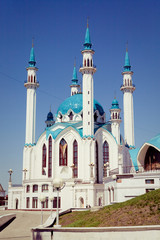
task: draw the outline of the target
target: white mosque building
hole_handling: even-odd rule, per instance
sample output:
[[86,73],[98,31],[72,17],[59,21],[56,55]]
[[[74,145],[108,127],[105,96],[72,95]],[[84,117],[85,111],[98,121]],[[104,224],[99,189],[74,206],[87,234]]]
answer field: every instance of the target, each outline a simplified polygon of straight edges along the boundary
[[27,91],[26,112],[26,133],[25,144],[23,154],[23,174],[22,185],[15,186],[10,179],[8,190],[8,209],[27,209],[35,210],[41,208],[40,198],[45,197],[43,208],[47,209],[56,208],[57,200],[57,194],[54,190],[53,185],[53,180],[60,177],[65,183],[64,189],[60,192],[59,205],[61,209],[72,208],[81,208],[108,205],[112,203],[124,201],[149,191],[160,187],[160,134],[146,143],[139,149],[135,149],[134,134],[134,118],[133,95],[135,88],[132,79],[133,71],[132,73],[128,52],[126,51],[122,85],[120,89],[123,93],[124,131],[124,139],[121,134],[120,129],[121,119],[120,114],[121,110],[116,99],[113,100],[110,110],[110,119],[106,119],[106,115],[100,103],[94,99],[94,81],[93,77],[96,70],[93,60],[94,52],[90,38],[89,28],[87,25],[84,47],[82,51],[82,65],[79,70],[82,74],[83,84],[83,92],[80,92],[80,88],[77,77],[76,66],[74,66],[72,82],[70,86],[71,90],[71,96],[66,99],[59,107],[55,115],[50,111],[47,116],[45,131],[41,134],[36,143],[35,138],[36,116],[36,89],[40,86],[36,75],[37,71],[34,51],[34,47],[32,46],[29,63],[27,70],[27,80],[24,85]]

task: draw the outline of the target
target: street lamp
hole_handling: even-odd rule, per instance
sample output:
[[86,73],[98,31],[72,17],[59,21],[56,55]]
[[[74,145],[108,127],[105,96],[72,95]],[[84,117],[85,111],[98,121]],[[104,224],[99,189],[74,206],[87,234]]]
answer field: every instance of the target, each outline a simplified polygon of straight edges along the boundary
[[12,182],[11,177],[12,173],[13,173],[12,169],[8,169],[10,170],[8,172],[10,176],[9,179],[10,184]]
[[54,196],[52,196],[49,198],[51,202],[51,216],[52,218],[52,214],[53,204]]
[[22,170],[24,173],[24,180],[26,180],[26,174],[28,170],[26,168]]
[[93,171],[94,163],[93,163],[89,164],[89,165],[91,169],[90,173],[90,177],[93,178]]
[[59,178],[55,178],[53,181],[53,187],[57,192],[57,204],[56,219],[56,225],[53,226],[57,228],[61,227],[61,225],[59,225],[59,191],[61,191],[65,186],[65,184],[63,180]]
[[39,199],[41,203],[41,225],[43,225],[43,204],[45,201],[45,196],[41,195]]

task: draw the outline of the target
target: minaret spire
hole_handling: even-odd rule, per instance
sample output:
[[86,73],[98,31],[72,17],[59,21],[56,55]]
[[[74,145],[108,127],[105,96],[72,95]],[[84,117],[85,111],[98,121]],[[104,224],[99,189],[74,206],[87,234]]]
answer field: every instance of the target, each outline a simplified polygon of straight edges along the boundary
[[33,145],[35,142],[35,134],[36,116],[36,90],[39,86],[39,82],[38,84],[37,79],[36,73],[38,70],[39,69],[34,66],[36,65],[34,49],[33,44],[33,39],[32,42],[32,46],[30,54],[29,65],[29,66],[27,69],[27,80],[24,85],[27,89],[27,94],[26,113],[26,135],[25,144],[28,145]]
[[130,62],[128,51],[128,44],[127,42],[125,58],[124,71],[122,72],[123,78],[123,84],[120,89],[123,93],[123,101],[124,119],[124,138],[126,143],[129,147],[133,147],[135,146],[134,137],[134,118],[133,99],[133,93],[135,90],[135,86],[132,81],[133,70],[132,72]]
[[96,71],[96,69],[93,64],[93,56],[94,52],[91,47],[92,47],[88,24],[87,22],[87,27],[85,37],[84,50],[82,50],[83,60],[83,65],[80,69],[79,71],[82,73],[83,77],[83,136],[88,137],[89,137],[93,136],[94,132],[94,127],[93,108],[93,75]]

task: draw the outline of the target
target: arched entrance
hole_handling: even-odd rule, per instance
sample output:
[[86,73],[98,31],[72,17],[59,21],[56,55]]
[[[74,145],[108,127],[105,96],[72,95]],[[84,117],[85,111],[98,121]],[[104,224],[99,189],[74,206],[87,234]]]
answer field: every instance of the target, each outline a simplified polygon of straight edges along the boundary
[[80,208],[84,208],[84,200],[81,196],[79,200],[80,204]]
[[102,197],[99,197],[98,202],[98,206],[102,206]]
[[156,149],[150,146],[147,151],[145,156],[144,163],[144,169],[145,171],[156,170],[160,169],[160,152]]

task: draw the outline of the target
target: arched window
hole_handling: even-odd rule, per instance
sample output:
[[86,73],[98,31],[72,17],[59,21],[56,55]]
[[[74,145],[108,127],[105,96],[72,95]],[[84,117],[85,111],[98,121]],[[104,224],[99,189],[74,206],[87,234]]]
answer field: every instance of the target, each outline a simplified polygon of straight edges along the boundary
[[84,66],[86,66],[86,58],[84,61]]
[[46,146],[44,143],[42,150],[42,175],[46,175],[45,169],[43,168],[46,168]]
[[113,114],[113,120],[114,118],[114,112]]
[[106,140],[103,145],[103,164],[104,164],[108,162],[109,162],[109,146]]
[[93,62],[91,58],[91,68],[93,66]]
[[34,75],[34,84],[36,81],[36,79]]
[[74,166],[73,171],[73,177],[76,178],[78,177],[78,144],[76,140],[75,140],[73,144],[73,162]]
[[35,184],[33,186],[33,192],[38,192],[38,186],[39,185]]
[[117,119],[117,113],[115,113],[115,119]]
[[67,150],[68,146],[66,141],[63,139],[60,141],[59,150],[59,165],[62,166],[67,166]]
[[89,59],[87,59],[87,65],[89,68]]
[[128,87],[129,85],[129,78],[128,80]]
[[97,183],[99,183],[99,167],[98,163],[99,165],[98,160],[98,145],[97,140],[95,144],[97,145],[95,145],[95,149],[96,163],[96,175]]
[[52,175],[52,138],[50,135],[49,139],[48,154],[48,177],[51,177]]
[[28,82],[30,82],[30,76],[28,76]]
[[33,82],[33,76],[31,74],[31,82]]
[[74,116],[72,112],[70,112],[70,114],[68,116],[70,120],[73,120],[73,116]]

